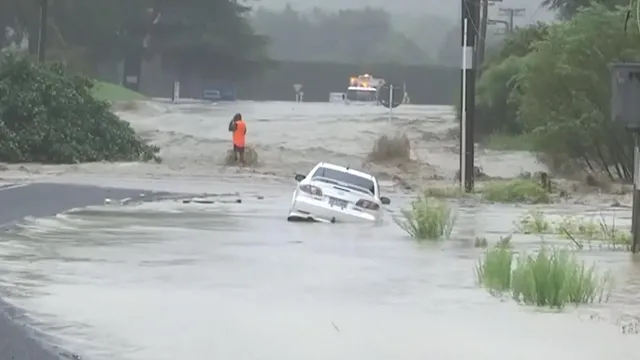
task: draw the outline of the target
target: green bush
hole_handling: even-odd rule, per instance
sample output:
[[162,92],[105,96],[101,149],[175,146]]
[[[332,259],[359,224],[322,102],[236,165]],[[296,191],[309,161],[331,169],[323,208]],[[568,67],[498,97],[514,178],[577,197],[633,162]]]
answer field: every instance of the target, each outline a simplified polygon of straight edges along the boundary
[[394,217],[394,221],[413,238],[424,240],[438,240],[449,237],[451,233],[456,219],[455,215],[447,203],[434,198],[423,197],[421,196],[411,201],[411,209],[402,209],[400,218]]
[[43,65],[18,56],[6,55],[0,60],[0,161],[7,162],[73,163],[103,161],[142,161],[159,160],[156,155],[158,149],[145,143],[137,137],[130,125],[113,114],[108,103],[97,99],[92,94],[93,82],[86,78],[67,74],[61,64]]

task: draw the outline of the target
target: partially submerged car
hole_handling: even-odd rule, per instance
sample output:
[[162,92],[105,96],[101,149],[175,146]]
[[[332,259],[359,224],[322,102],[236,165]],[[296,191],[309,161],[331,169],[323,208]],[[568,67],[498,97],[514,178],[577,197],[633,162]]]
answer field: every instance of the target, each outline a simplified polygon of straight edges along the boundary
[[390,204],[390,198],[380,196],[379,184],[375,176],[346,167],[328,163],[320,162],[306,175],[298,174],[294,177],[298,183],[294,192],[288,221],[344,222],[363,221],[373,222],[382,220],[383,211],[382,205]]

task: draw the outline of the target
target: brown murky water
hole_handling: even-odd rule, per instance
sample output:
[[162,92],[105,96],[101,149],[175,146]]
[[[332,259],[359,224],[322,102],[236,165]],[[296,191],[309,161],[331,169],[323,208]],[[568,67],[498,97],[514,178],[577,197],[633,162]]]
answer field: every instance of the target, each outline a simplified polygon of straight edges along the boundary
[[[383,108],[326,104],[238,103],[230,105],[149,105],[125,116],[144,134],[162,147],[165,165],[95,164],[64,167],[31,166],[8,174],[20,178],[28,169],[33,179],[213,194],[214,204],[186,204],[180,201],[164,201],[128,206],[113,205],[74,210],[52,218],[28,220],[0,241],[0,281],[13,303],[28,310],[39,327],[68,348],[95,360],[232,359],[461,359],[601,359],[607,357],[635,357],[640,351],[637,335],[622,335],[619,322],[639,312],[640,264],[632,262],[628,254],[597,251],[584,252],[585,258],[613,271],[617,283],[609,304],[566,310],[561,314],[528,309],[492,297],[476,286],[473,268],[482,251],[473,247],[473,238],[484,235],[491,242],[513,231],[515,221],[528,207],[453,202],[459,214],[453,240],[439,245],[420,244],[410,240],[390,219],[409,197],[387,180],[381,185],[392,201],[385,224],[372,226],[305,224],[291,224],[284,221],[293,187],[292,173],[305,170],[320,160],[360,165],[379,134],[402,130],[414,140],[413,158],[420,163],[418,177],[452,177],[457,167],[455,141],[446,139],[446,130],[452,126],[451,111],[445,107],[402,106],[390,124]],[[238,110],[248,119],[250,140],[257,148],[263,165],[255,170],[241,170],[220,166],[229,143],[228,118]],[[479,151],[478,161],[488,175],[505,176],[542,169],[533,156],[521,153],[505,154]],[[599,212],[611,217],[615,214],[594,206],[556,205],[546,210],[557,214]],[[521,250],[538,245],[539,237],[515,235],[513,241]],[[629,213],[615,212],[617,225],[629,222]],[[395,169],[375,168],[380,173],[394,174]]]

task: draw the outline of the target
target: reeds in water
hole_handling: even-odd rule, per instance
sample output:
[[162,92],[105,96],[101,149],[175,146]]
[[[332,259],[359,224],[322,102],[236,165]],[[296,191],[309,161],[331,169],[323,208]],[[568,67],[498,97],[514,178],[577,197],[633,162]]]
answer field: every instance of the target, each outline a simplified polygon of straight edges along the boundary
[[476,274],[480,284],[493,294],[500,294],[509,293],[513,299],[522,304],[545,307],[562,308],[567,304],[582,304],[606,301],[611,280],[608,274],[602,275],[598,273],[595,265],[588,266],[571,252],[565,249],[542,247],[536,254],[517,254],[512,251],[511,247],[504,244],[499,244],[486,250],[482,258],[476,266]]
[[413,238],[423,240],[438,240],[448,238],[451,234],[456,218],[456,216],[451,208],[446,202],[433,198],[421,196],[412,201],[409,209],[402,209],[400,217],[394,217],[394,221]]

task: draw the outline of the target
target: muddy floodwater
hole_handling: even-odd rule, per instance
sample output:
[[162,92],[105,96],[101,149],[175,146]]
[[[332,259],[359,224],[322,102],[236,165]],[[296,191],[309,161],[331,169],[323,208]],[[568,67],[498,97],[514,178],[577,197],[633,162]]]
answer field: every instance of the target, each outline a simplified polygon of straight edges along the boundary
[[[640,314],[640,263],[632,261],[628,253],[594,250],[581,252],[582,258],[612,272],[616,282],[609,302],[557,312],[520,307],[509,300],[492,297],[477,286],[473,268],[483,251],[472,246],[476,236],[486,237],[490,243],[514,231],[514,223],[530,207],[482,204],[468,200],[452,202],[459,216],[451,240],[441,244],[424,244],[410,240],[391,218],[412,196],[393,179],[405,177],[414,182],[429,181],[450,182],[457,168],[457,141],[450,136],[453,116],[449,107],[400,106],[390,122],[383,107],[312,104],[240,102],[227,105],[150,103],[122,115],[146,138],[162,147],[163,164],[94,164],[67,166],[12,165],[1,176],[12,179],[151,189],[185,194],[174,198],[127,205],[112,204],[76,209],[49,218],[28,218],[0,238],[0,285],[4,299],[28,312],[33,325],[57,344],[92,360],[246,359],[250,360],[353,359],[475,359],[508,360],[636,358],[640,352],[639,335],[622,333],[621,326]],[[368,168],[382,178],[382,191],[393,200],[381,225],[287,223],[285,219],[294,185],[293,173],[307,171],[320,159]],[[413,145],[410,171],[402,172],[395,167],[363,164],[377,136],[397,132],[408,134]],[[261,163],[257,168],[239,169],[222,165],[231,138],[226,130],[231,115],[241,111],[248,122],[248,141],[257,148]],[[545,169],[531,154],[490,152],[478,149],[476,162],[491,176],[509,177]],[[614,210],[604,203],[551,205],[545,210],[556,215],[598,213],[624,226],[631,222],[628,210]],[[532,249],[542,241],[536,236],[514,235],[513,241],[517,249]],[[549,244],[564,241],[546,237]],[[197,197],[206,202],[185,201]]]

